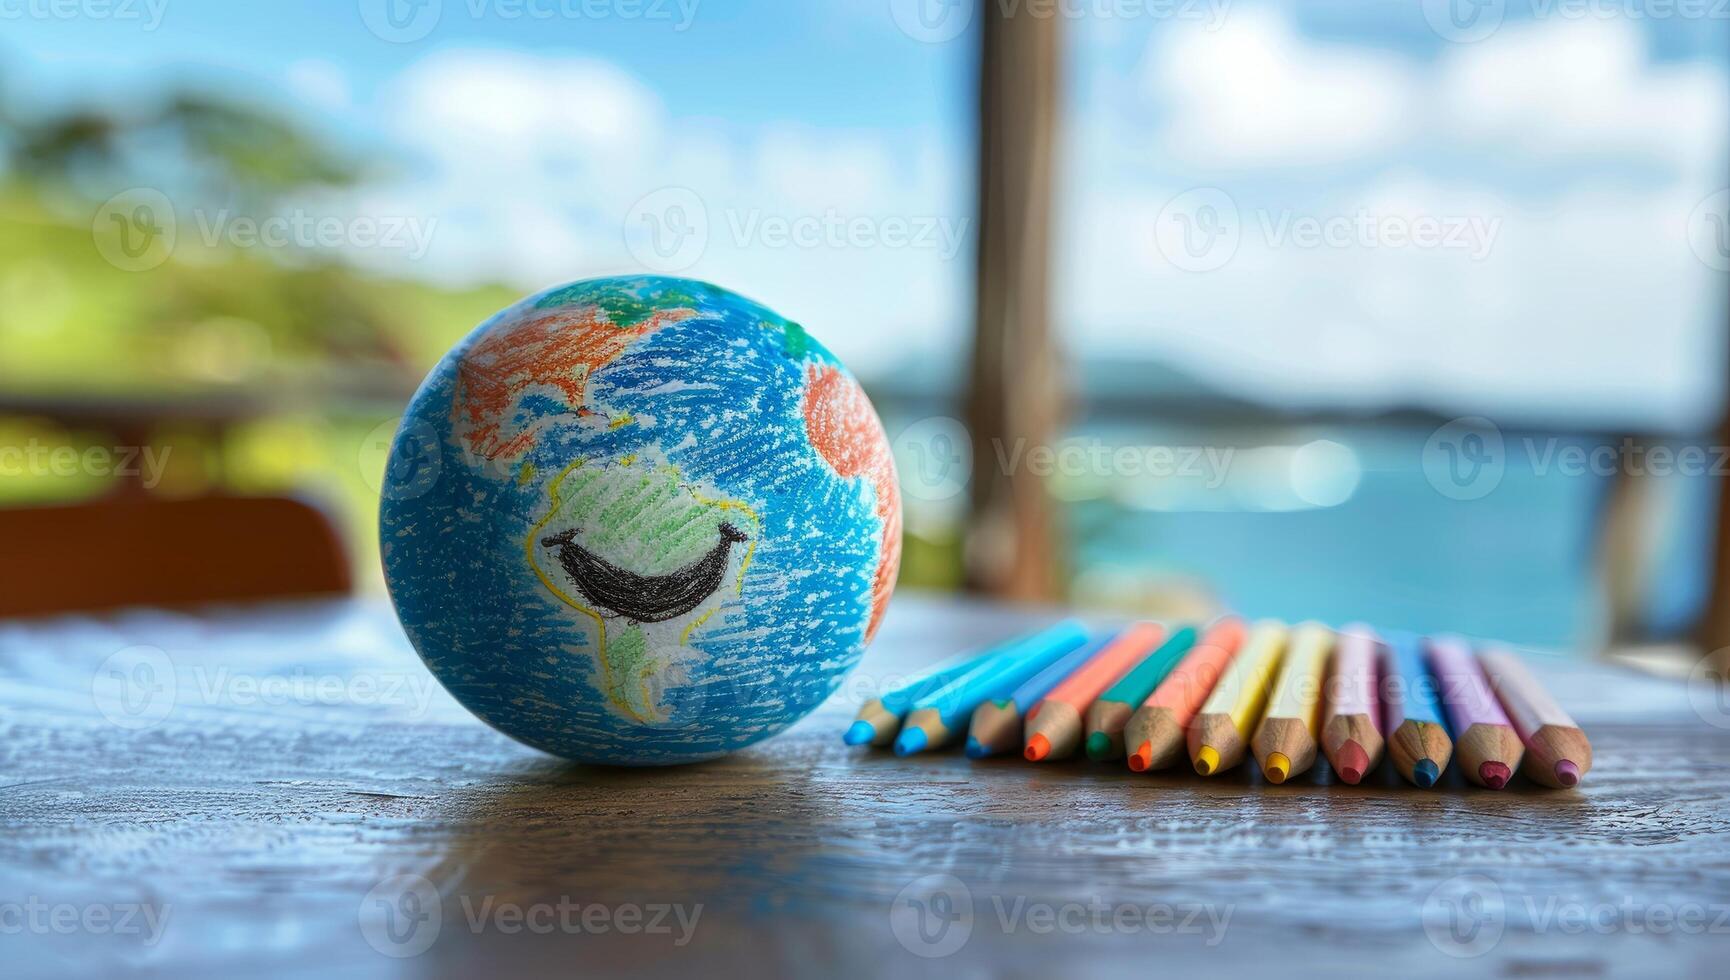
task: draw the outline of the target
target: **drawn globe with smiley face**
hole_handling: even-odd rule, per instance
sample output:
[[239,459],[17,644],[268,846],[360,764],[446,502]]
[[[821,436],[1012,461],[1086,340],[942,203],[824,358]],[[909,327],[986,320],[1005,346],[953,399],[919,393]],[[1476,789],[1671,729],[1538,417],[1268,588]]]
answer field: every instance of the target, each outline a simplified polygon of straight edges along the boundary
[[768,737],[802,718],[834,691],[878,629],[893,587],[900,557],[901,506],[888,443],[871,403],[846,369],[798,324],[727,290],[689,279],[646,277],[584,280],[530,297],[485,322],[441,361],[414,397],[391,448],[382,493],[380,540],[387,585],[406,633],[430,669],[457,699],[490,725],[532,746],[578,761],[622,765],[674,764],[712,758]]

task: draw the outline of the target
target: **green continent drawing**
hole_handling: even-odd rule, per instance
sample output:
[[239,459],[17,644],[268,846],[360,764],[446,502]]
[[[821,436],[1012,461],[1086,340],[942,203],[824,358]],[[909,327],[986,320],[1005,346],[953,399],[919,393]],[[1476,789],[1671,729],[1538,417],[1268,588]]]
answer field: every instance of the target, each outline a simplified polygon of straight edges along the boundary
[[669,713],[660,695],[686,680],[686,664],[695,655],[688,638],[730,599],[738,596],[761,529],[760,517],[745,502],[703,492],[657,454],[641,453],[605,461],[578,459],[548,484],[548,510],[527,534],[524,550],[539,579],[553,594],[587,621],[585,653],[599,666],[600,684],[614,708],[641,723],[664,722]]

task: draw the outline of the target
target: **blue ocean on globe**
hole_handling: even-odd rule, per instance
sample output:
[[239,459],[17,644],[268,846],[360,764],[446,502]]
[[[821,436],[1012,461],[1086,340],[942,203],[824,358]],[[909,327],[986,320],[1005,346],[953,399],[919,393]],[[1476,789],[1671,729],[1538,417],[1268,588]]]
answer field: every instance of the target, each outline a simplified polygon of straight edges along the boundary
[[488,724],[530,745],[579,762],[659,766],[714,758],[782,731],[827,699],[860,657],[883,615],[899,563],[901,515],[894,468],[879,419],[851,374],[798,324],[729,291],[690,279],[644,277],[586,280],[534,295],[483,323],[438,364],[414,396],[393,444],[381,496],[380,539],[387,584],[403,627],[431,671],[458,700]]

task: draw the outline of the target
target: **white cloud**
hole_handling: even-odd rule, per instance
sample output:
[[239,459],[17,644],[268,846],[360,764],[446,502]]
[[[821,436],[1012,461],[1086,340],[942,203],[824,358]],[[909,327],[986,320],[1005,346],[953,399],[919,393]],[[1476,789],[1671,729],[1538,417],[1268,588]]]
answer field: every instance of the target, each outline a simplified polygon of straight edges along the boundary
[[1408,134],[1417,80],[1411,64],[1399,58],[1350,47],[1313,45],[1302,38],[1283,15],[1270,8],[1236,10],[1215,30],[1198,21],[1177,20],[1157,31],[1142,63],[1141,90],[1150,103],[1170,108],[1166,144],[1171,151],[1196,162],[1235,165],[1328,163],[1390,146]]
[[732,287],[798,320],[860,373],[880,372],[960,339],[970,253],[941,254],[936,243],[906,247],[824,241],[811,245],[787,244],[766,230],[777,223],[866,220],[874,234],[896,220],[964,222],[971,229],[971,200],[961,181],[968,168],[955,147],[929,134],[900,135],[778,124],[749,128],[673,114],[646,83],[607,61],[456,48],[431,55],[407,69],[385,92],[384,106],[396,139],[415,153],[422,166],[410,181],[370,190],[362,206],[373,214],[416,214],[438,219],[430,256],[411,271],[458,283],[500,278],[528,289],[595,275],[644,271],[625,243],[625,221],[638,200],[664,187],[689,188],[707,213],[707,243],[695,265],[675,271]]
[[[1435,61],[1352,50],[1304,38],[1274,10],[1236,10],[1217,36],[1171,24],[1155,33],[1145,55],[1139,98],[1165,122],[1146,134],[1091,108],[1073,128],[1088,135],[1089,152],[1072,159],[1059,279],[1061,322],[1073,345],[1095,356],[1117,353],[1162,357],[1247,395],[1292,404],[1427,402],[1442,410],[1498,411],[1683,427],[1710,421],[1721,379],[1724,283],[1688,249],[1685,219],[1700,200],[1724,184],[1730,80],[1718,62],[1658,63],[1638,27],[1620,19],[1509,24],[1487,42],[1450,48]],[[1301,217],[1353,220],[1362,213],[1386,219],[1427,217],[1498,222],[1492,249],[1475,259],[1472,250],[1365,245],[1301,247],[1269,230]],[[1162,207],[1199,182],[1226,188],[1239,208],[1241,240],[1231,260],[1212,272],[1185,272],[1162,255],[1155,234]],[[1289,167],[1306,167],[1302,182],[1287,176]],[[1352,163],[1337,175],[1321,164]]]
[[1637,24],[1625,18],[1544,21],[1506,26],[1488,41],[1453,49],[1441,64],[1436,86],[1440,103],[1439,126],[1484,150],[1556,157],[1606,153],[1676,167],[1692,177],[1721,166],[1730,117],[1730,95],[1722,68],[1707,63],[1653,64],[1647,58],[1644,36]]

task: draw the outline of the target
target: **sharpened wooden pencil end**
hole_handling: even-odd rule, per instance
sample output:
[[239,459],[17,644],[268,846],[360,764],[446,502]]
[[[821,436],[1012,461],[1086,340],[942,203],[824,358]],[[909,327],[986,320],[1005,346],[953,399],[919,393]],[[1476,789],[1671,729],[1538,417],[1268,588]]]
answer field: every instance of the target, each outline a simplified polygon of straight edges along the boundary
[[1288,778],[1291,768],[1291,760],[1281,752],[1270,753],[1264,764],[1264,774],[1268,781],[1275,784],[1281,784]]
[[1128,765],[1131,770],[1137,772],[1146,771],[1151,763],[1152,747],[1150,742],[1143,742],[1139,748],[1128,757]]
[[1355,785],[1361,781],[1369,765],[1368,754],[1357,741],[1348,739],[1340,745],[1338,752],[1339,759],[1336,770],[1341,779],[1348,784]]
[[1554,768],[1556,779],[1563,787],[1572,787],[1578,784],[1581,775],[1578,765],[1572,761],[1566,759],[1557,762]]
[[1511,775],[1510,767],[1500,762],[1488,761],[1481,764],[1479,768],[1479,775],[1484,785],[1489,788],[1499,790],[1505,787]]
[[1203,776],[1210,775],[1218,770],[1220,763],[1220,757],[1218,751],[1213,747],[1204,745],[1198,749],[1194,761],[1195,772]]
[[1041,761],[1050,755],[1051,747],[1048,738],[1042,734],[1035,734],[1028,742],[1024,751],[1024,757],[1029,761]]

